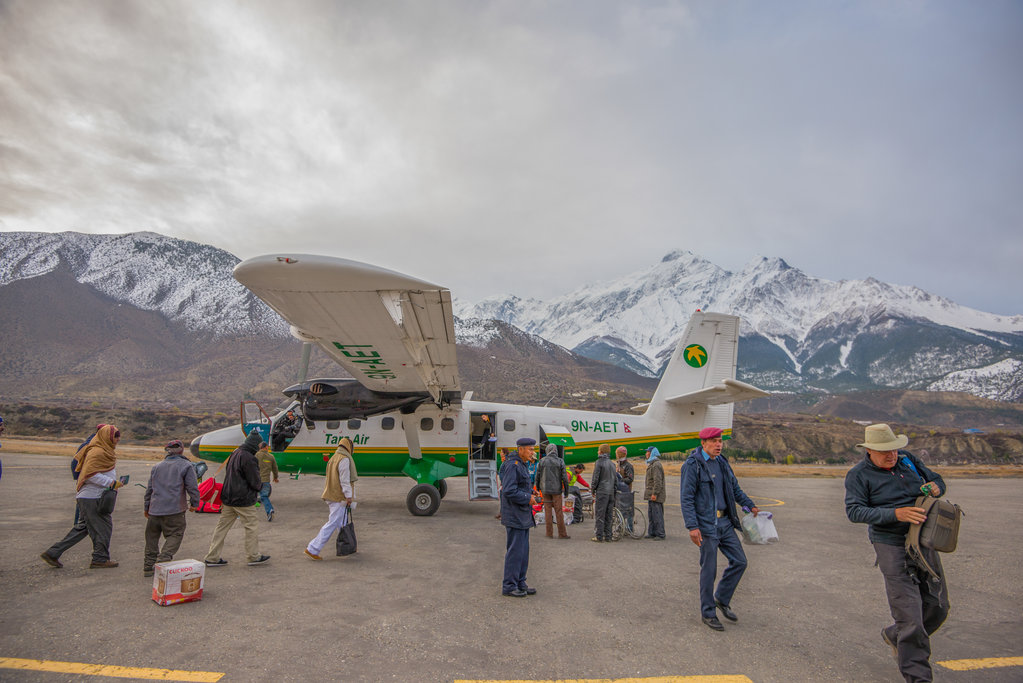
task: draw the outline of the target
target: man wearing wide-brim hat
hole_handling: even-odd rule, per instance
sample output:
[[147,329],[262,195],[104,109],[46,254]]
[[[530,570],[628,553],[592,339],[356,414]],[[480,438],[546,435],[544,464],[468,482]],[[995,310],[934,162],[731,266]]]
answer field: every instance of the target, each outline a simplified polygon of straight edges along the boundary
[[930,548],[921,548],[925,559],[941,578],[934,578],[910,558],[905,549],[905,539],[911,525],[924,522],[924,509],[914,505],[920,493],[937,497],[943,494],[945,485],[941,476],[927,468],[916,456],[902,449],[909,443],[905,435],[896,435],[886,423],[866,426],[864,442],[857,445],[866,449],[866,456],[847,473],[845,505],[849,521],[869,524],[869,538],[874,547],[878,566],[884,578],[887,596],[894,623],[882,629],[882,640],[893,649],[905,681],[932,681],[929,636],[939,628],[947,616],[949,608],[947,586],[937,553]]

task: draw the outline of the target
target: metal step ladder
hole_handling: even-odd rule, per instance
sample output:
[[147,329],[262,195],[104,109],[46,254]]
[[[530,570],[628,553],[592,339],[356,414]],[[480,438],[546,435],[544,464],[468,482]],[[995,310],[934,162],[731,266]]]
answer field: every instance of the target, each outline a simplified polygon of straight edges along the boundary
[[491,460],[476,460],[470,459],[468,465],[469,493],[469,501],[486,500],[498,500],[498,495],[496,461]]

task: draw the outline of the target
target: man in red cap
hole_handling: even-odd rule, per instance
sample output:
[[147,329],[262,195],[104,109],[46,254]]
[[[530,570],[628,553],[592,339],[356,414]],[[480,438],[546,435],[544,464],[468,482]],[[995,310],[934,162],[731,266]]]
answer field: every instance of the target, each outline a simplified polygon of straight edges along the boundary
[[[724,627],[717,618],[716,609],[720,609],[724,617],[733,622],[738,620],[730,605],[730,601],[747,566],[747,559],[734,529],[741,528],[736,509],[736,502],[751,509],[754,515],[759,511],[752,500],[742,491],[726,459],[722,455],[722,429],[708,426],[698,433],[702,444],[692,452],[683,465],[681,473],[681,507],[685,524],[691,539],[700,549],[700,596],[702,621],[714,630],[723,631]],[[716,573],[718,548],[729,561],[715,592],[714,584]]]

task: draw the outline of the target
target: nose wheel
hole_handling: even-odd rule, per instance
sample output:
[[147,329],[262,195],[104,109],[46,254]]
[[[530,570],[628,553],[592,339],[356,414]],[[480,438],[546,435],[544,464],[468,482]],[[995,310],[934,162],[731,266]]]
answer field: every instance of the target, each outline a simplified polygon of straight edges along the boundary
[[436,512],[439,507],[441,499],[441,494],[436,487],[430,484],[418,484],[411,489],[408,494],[406,500],[407,507],[410,513],[415,516],[431,516]]

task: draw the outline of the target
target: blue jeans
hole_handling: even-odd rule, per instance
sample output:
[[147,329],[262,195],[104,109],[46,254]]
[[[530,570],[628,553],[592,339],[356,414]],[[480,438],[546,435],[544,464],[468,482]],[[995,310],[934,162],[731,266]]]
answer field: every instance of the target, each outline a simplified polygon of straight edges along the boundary
[[[742,546],[728,517],[717,518],[716,533],[715,537],[704,536],[700,550],[700,587],[701,611],[704,617],[716,617],[715,600],[725,605],[730,605],[731,599],[747,566],[747,560]],[[717,565],[717,552],[719,548],[729,562],[721,577],[715,593],[714,587]]]
[[274,510],[269,498],[273,489],[269,482],[263,482],[261,488],[259,498],[261,503],[264,508],[264,512],[269,516]]

